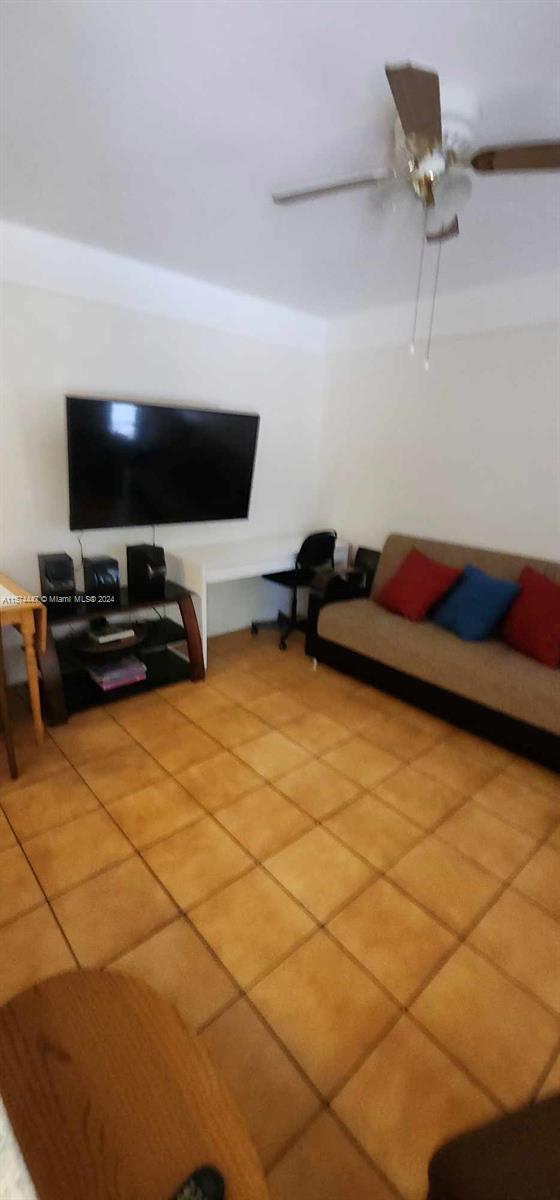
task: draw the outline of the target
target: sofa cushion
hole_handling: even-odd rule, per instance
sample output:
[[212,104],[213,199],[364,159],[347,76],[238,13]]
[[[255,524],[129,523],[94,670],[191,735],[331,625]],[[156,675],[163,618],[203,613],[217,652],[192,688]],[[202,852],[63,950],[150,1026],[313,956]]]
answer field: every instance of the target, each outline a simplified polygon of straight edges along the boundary
[[467,641],[480,641],[486,639],[502,619],[519,592],[519,585],[489,575],[475,566],[467,565],[457,586],[438,604],[433,613],[433,621]]
[[556,668],[560,665],[560,587],[540,573],[527,566],[522,572],[520,578],[521,591],[508,613],[502,628],[502,635],[505,641],[515,649],[536,659],[549,667]]
[[438,562],[413,548],[408,553],[395,573],[386,583],[376,597],[376,602],[393,612],[397,613],[412,621],[422,620],[437,601],[443,597],[460,577],[461,571]]
[[319,614],[318,635],[413,676],[556,734],[560,734],[559,676],[533,659],[517,654],[505,643],[494,639],[473,643],[462,641],[431,621],[412,624],[366,599],[357,599],[326,606]]

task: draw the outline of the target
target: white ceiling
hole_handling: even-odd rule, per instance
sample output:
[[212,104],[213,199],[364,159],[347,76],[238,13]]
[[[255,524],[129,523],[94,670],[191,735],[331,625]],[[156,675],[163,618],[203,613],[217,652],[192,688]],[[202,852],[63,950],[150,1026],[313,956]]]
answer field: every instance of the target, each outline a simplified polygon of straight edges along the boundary
[[[406,221],[374,211],[370,192],[341,195],[282,209],[271,205],[270,190],[386,164],[393,111],[383,63],[409,59],[438,69],[442,82],[467,87],[481,104],[478,145],[560,136],[560,5],[554,0],[3,0],[5,71],[3,216],[15,221],[172,268],[209,281],[317,313],[331,314],[410,297],[415,287],[419,232]],[[473,196],[461,218],[462,236],[443,251],[441,285],[444,292],[547,270],[560,256],[560,174],[473,179]]]

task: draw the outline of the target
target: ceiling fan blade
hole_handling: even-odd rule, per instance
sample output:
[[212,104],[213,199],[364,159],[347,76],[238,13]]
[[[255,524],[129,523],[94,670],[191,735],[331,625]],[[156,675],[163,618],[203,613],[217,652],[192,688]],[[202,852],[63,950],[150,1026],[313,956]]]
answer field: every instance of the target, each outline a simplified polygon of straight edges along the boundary
[[323,195],[367,187],[371,186],[384,181],[393,177],[391,172],[380,172],[373,174],[359,175],[320,184],[310,185],[293,190],[273,193],[272,198],[275,204],[285,204],[319,197]]
[[481,149],[471,160],[471,165],[476,171],[485,173],[490,172],[553,170],[560,170],[560,142],[542,142],[530,143]]
[[416,67],[409,63],[395,66],[387,65],[385,70],[405,136],[413,142],[414,147],[420,155],[428,149],[441,144],[442,136],[439,79],[437,73]]
[[427,243],[435,243],[447,241],[459,235],[459,224],[457,214],[447,225],[442,225],[441,229],[436,231],[426,233],[426,239]]

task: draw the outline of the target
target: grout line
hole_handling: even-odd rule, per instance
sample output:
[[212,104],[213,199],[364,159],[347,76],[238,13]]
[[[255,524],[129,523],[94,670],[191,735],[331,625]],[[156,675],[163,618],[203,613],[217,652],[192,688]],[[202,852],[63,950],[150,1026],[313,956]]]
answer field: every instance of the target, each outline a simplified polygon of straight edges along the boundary
[[[46,903],[77,966],[80,965],[76,954],[56,913],[51,906],[50,901],[33,865],[28,856],[23,845],[20,841],[10,820],[6,813],[4,815],[12,832],[16,838],[17,844],[22,852],[31,871],[38,885]],[[33,911],[41,905],[36,905],[30,910],[25,911]],[[25,913],[21,913],[13,919],[17,920],[19,916],[25,915]]]
[[549,1057],[532,1090],[530,1102],[533,1103],[538,1099],[540,1091],[548,1076],[560,1055],[560,1038],[552,1054]]
[[517,1102],[507,1105],[477,1076],[471,1070],[457,1055],[454,1051],[438,1038],[428,1026],[424,1025],[412,1011],[408,1010],[405,1015],[415,1025],[419,1032],[431,1042],[470,1082],[475,1088],[488,1098],[501,1116],[519,1106]]
[[[393,1180],[386,1174],[378,1163],[370,1156],[365,1147],[361,1144],[348,1126],[344,1122],[337,1112],[329,1105],[327,1111],[339,1128],[355,1148],[374,1170],[393,1197],[397,1200],[405,1200],[404,1194],[397,1188]],[[367,1200],[363,1196],[361,1200]],[[428,1165],[426,1164],[426,1174]]]
[[101,958],[95,965],[95,970],[107,970],[113,967],[118,970],[118,964],[121,958],[135,951],[176,922],[181,916],[181,912],[176,912],[157,925],[147,934],[144,933],[140,939],[130,944],[120,953],[115,957],[109,959]]

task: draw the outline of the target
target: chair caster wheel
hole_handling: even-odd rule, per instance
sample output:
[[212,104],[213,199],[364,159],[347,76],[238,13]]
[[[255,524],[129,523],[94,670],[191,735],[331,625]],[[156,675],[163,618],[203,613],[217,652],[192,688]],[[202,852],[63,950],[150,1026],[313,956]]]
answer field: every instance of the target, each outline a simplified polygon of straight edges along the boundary
[[254,621],[251,625],[251,635],[254,637],[258,635],[259,631],[257,624]]

